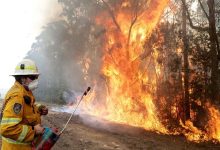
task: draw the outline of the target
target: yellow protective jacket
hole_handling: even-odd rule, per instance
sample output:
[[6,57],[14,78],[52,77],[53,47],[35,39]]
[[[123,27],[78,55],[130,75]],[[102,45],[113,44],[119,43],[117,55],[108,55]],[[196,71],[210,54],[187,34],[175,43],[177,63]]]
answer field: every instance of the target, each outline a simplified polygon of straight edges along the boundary
[[35,131],[33,130],[33,126],[38,124],[41,122],[40,117],[40,115],[37,108],[34,103],[35,103],[35,100],[33,95],[31,91],[27,91],[19,82],[15,82],[15,83],[6,95],[4,102],[5,102],[5,107],[3,113],[2,121],[1,122],[0,131],[2,138],[2,150],[31,150],[31,143],[33,140],[35,135]]

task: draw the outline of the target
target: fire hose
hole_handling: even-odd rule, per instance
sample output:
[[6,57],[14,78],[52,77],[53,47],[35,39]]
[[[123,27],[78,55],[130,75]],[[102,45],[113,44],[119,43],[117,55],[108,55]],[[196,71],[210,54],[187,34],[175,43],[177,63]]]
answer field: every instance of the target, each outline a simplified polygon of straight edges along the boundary
[[41,135],[34,139],[34,141],[32,143],[32,150],[50,150],[58,140],[61,135],[64,131],[69,123],[73,115],[77,109],[82,100],[83,100],[84,96],[86,96],[88,92],[89,92],[91,88],[89,86],[85,92],[84,92],[79,101],[74,110],[71,114],[68,120],[61,131],[59,132],[61,133],[57,133],[57,130],[52,128],[45,127],[43,135]]

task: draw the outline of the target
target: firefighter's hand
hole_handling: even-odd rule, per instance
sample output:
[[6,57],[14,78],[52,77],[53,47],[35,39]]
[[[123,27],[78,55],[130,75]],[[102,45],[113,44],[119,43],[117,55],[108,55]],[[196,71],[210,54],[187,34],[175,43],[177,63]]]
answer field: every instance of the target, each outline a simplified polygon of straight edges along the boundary
[[44,128],[39,124],[38,124],[34,126],[34,130],[36,134],[37,135],[45,133],[44,132]]
[[41,106],[40,105],[38,109],[40,113],[40,115],[47,115],[48,113],[48,108],[46,106],[42,105]]

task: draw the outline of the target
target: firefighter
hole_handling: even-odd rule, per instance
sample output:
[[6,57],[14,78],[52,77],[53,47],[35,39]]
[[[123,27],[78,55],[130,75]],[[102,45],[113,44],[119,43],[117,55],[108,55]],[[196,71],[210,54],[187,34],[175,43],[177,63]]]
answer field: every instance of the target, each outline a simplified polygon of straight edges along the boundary
[[16,66],[14,74],[11,76],[14,76],[16,81],[6,95],[3,103],[1,116],[2,118],[1,122],[0,131],[2,138],[2,145],[1,150],[31,150],[31,143],[36,136],[43,134],[44,129],[41,125],[41,120],[40,116],[48,114],[48,110],[44,105],[37,106],[35,103],[35,99],[32,93],[33,90],[37,88],[38,80],[39,73],[37,67],[33,61],[29,59],[24,59]]

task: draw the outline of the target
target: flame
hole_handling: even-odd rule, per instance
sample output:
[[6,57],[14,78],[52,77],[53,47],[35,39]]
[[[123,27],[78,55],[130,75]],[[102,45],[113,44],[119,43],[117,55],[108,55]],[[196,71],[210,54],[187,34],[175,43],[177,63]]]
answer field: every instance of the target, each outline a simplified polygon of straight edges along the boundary
[[220,141],[220,113],[217,108],[216,108],[209,103],[206,104],[206,105],[208,109],[209,113],[209,117],[208,126],[209,136],[213,139]]
[[[164,9],[167,5],[169,0],[155,0],[147,2],[147,9],[136,16],[136,20],[132,15],[127,13],[124,8],[132,7],[130,1],[124,1],[120,7],[122,8],[119,13],[115,14],[115,18],[119,26],[118,28],[112,18],[106,17],[107,14],[103,13],[102,16],[97,17],[96,23],[99,24],[104,25],[106,32],[106,42],[103,47],[104,55],[102,59],[102,64],[101,73],[105,76],[106,82],[106,91],[105,104],[98,104],[94,102],[94,97],[87,98],[93,100],[86,100],[86,101],[83,107],[86,105],[87,110],[91,110],[91,114],[116,122],[128,124],[133,126],[142,127],[149,130],[155,130],[164,133],[168,132],[159,120],[156,108],[151,94],[145,89],[151,84],[152,88],[156,83],[154,75],[148,76],[146,72],[151,72],[142,68],[142,61],[140,57],[144,52],[143,46],[147,39],[149,38],[157,24]],[[155,70],[159,73],[161,69],[157,68]],[[88,107],[89,103],[93,103],[92,107]],[[132,20],[135,20],[135,24],[131,24]],[[156,58],[159,54],[154,53]],[[92,93],[95,93],[95,89]]]
[[180,121],[180,125],[187,130],[185,131],[183,131],[183,133],[189,141],[199,142],[202,141],[206,141],[208,138],[204,131],[202,131],[196,127],[195,127],[191,121],[187,120],[184,125],[182,122],[183,121]]
[[[185,129],[187,130],[181,132],[186,136],[186,138],[190,141],[198,142],[203,141],[211,141],[215,142],[220,141],[220,113],[217,108],[216,108],[212,105],[210,103],[206,103],[205,106],[206,110],[208,110],[208,117],[209,119],[205,130],[198,129],[198,128],[194,126],[192,122],[188,120],[187,120],[184,125],[181,120],[180,123],[180,125]],[[197,100],[197,103],[202,103]]]
[[[104,77],[105,81],[105,89],[101,89],[96,81],[94,81],[94,86],[92,91],[83,102],[82,107],[87,112],[98,117],[106,119],[110,121],[122,123],[144,128],[148,130],[153,130],[162,133],[177,135],[181,133],[185,135],[188,140],[197,142],[204,141],[215,140],[220,141],[220,113],[216,108],[209,104],[205,105],[209,113],[209,119],[206,130],[201,130],[194,125],[192,121],[188,120],[185,123],[179,122],[180,128],[176,130],[169,131],[161,122],[158,116],[157,109],[154,102],[153,96],[156,86],[158,78],[162,73],[161,65],[160,65],[155,61],[162,58],[157,50],[158,46],[155,43],[150,46],[143,46],[147,43],[151,43],[148,40],[155,28],[165,7],[168,5],[169,0],[154,0],[148,1],[147,8],[144,12],[140,13],[136,18],[124,10],[131,7],[131,3],[127,0],[125,0],[121,5],[121,9],[115,14],[114,18],[109,18],[109,13],[104,13],[96,18],[96,23],[105,27],[105,33],[103,51],[101,73]],[[181,110],[179,107],[179,102],[171,105],[171,115],[178,120]],[[88,79],[88,71],[91,61],[91,60],[85,58],[83,62],[81,62],[85,69],[83,71]],[[151,51],[151,57],[153,57],[153,61],[141,57],[147,51]],[[165,106],[167,102],[164,98],[160,99],[160,103]],[[182,48],[177,48],[177,54],[181,56]],[[97,99],[98,95],[102,95],[102,99]],[[177,94],[176,96],[177,101],[181,99]],[[197,104],[201,106],[201,101],[196,101]],[[196,115],[193,111],[191,113],[193,117]],[[130,23],[134,20],[134,24]],[[164,38],[160,38],[161,42]]]
[[89,57],[84,56],[86,57],[82,59],[78,64],[80,64],[82,67],[82,71],[84,75],[84,80],[87,81],[88,79],[88,71],[91,63],[91,59],[89,59]]

